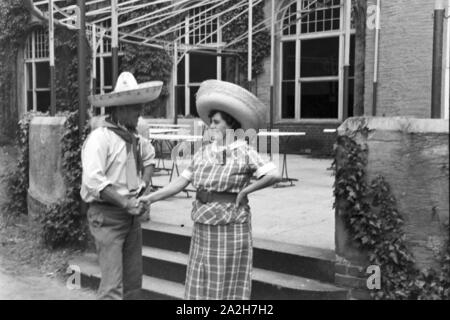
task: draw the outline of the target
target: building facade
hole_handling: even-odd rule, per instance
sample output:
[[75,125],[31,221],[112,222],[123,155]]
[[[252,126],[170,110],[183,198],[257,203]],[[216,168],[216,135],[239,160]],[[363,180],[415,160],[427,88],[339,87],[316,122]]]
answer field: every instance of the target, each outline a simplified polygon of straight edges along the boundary
[[[285,0],[275,1],[275,37],[273,75],[273,115],[274,127],[283,131],[306,131],[306,136],[293,139],[287,147],[290,153],[311,153],[321,155],[331,154],[335,136],[329,129],[335,129],[345,120],[344,103],[348,100],[348,117],[353,115],[353,92],[355,72],[355,23],[351,22],[349,83],[348,98],[344,98],[345,30],[345,13],[347,0]],[[408,0],[380,1],[368,0],[366,29],[364,115],[371,116],[403,116],[429,119],[431,107],[432,61],[433,51],[433,24],[434,0]],[[223,56],[198,54],[195,50],[184,55],[172,74],[169,93],[165,112],[167,119],[172,120],[176,109],[181,117],[198,116],[195,105],[195,95],[201,82],[208,79],[218,79],[237,83],[244,75],[238,76],[240,70],[231,70],[227,64],[231,62]],[[45,111],[49,105],[49,80],[48,37],[45,26],[38,26],[30,32],[18,57],[18,92],[17,107],[20,114],[28,110]],[[220,19],[209,19],[208,24],[200,25],[213,14],[205,11],[203,6],[189,11],[184,29],[181,33],[181,43],[188,44],[202,42],[218,52],[222,42]],[[91,92],[102,93],[112,90],[111,71],[111,41],[105,38],[98,47],[95,69],[95,81],[91,81]],[[448,18],[444,30],[442,117],[448,118],[449,100],[449,37]],[[254,79],[253,91],[266,105],[270,105],[271,61],[269,56],[263,61],[264,71]],[[271,27],[272,1],[264,0],[264,12],[268,31]],[[378,51],[378,91],[375,100],[373,94],[373,85],[376,51]],[[379,46],[375,48],[376,17],[378,11],[380,15]],[[104,26],[109,27],[107,19]]]

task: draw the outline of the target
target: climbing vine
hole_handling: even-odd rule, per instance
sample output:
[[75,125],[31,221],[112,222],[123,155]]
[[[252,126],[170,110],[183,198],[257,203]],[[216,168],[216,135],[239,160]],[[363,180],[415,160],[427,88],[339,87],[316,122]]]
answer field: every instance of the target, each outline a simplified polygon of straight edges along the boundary
[[396,201],[388,184],[384,177],[378,176],[369,183],[367,181],[366,167],[368,150],[366,145],[361,146],[352,139],[346,136],[339,136],[337,143],[335,161],[334,165],[336,178],[334,187],[335,203],[347,226],[354,241],[359,248],[368,254],[369,264],[381,266],[381,289],[372,293],[373,299],[450,299],[450,253],[448,243],[442,258],[442,265],[441,270],[437,271],[433,269],[425,270],[417,270],[414,258],[407,247],[403,230],[404,219],[397,209]]
[[80,190],[82,173],[81,158],[81,147],[89,131],[89,126],[86,125],[82,136],[80,137],[78,128],[79,114],[77,110],[73,112],[60,114],[67,117],[64,128],[64,132],[61,141],[62,163],[62,172],[66,188],[66,193],[63,200],[47,208],[40,218],[42,229],[42,238],[45,244],[53,248],[70,245],[82,247],[86,245],[89,238],[88,233],[86,216],[82,213],[80,204],[81,204]]
[[16,60],[18,51],[24,40],[28,29],[29,13],[23,5],[23,1],[19,0],[5,0],[0,2],[0,94],[0,132],[12,136],[17,129],[17,120],[11,121],[13,119],[17,119],[17,111],[14,102],[16,98],[15,92],[15,88],[17,76],[17,69]]
[[35,113],[31,112],[25,114],[19,122],[17,131],[15,144],[18,151],[18,158],[17,165],[12,172],[3,177],[6,182],[7,201],[3,205],[3,212],[9,217],[13,217],[27,212],[27,195],[29,184],[29,145],[28,143],[30,122],[34,116],[45,115],[41,113]]
[[[270,55],[270,34],[267,28],[262,30],[262,31],[254,34],[252,44],[253,48],[252,55],[252,73],[253,77],[256,77],[264,71],[263,61]],[[223,42],[230,42],[236,39],[243,34],[248,33],[248,12],[241,15],[223,28]],[[239,59],[240,69],[246,75],[248,68],[247,51],[248,53],[248,38],[244,37],[242,40],[231,46],[232,49],[239,50]],[[265,1],[262,1],[253,7],[253,26],[257,26],[265,19],[264,6]],[[237,16],[248,8],[245,6],[241,7],[225,14],[221,17],[221,24],[225,24],[233,18]],[[223,10],[239,2],[239,0],[234,0],[222,7],[218,10]],[[265,25],[263,25],[256,28],[259,29]]]

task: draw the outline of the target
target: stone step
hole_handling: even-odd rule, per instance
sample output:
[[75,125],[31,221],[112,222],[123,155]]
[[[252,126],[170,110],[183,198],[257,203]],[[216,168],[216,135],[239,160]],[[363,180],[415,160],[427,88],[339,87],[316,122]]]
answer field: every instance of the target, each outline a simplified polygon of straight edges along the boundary
[[[261,269],[312,279],[324,282],[334,283],[334,267],[335,255],[334,251],[284,243],[255,238],[253,240],[253,259],[254,267]],[[192,229],[189,227],[166,224],[151,221],[142,224],[144,245],[150,247],[188,254],[189,250]]]
[[[184,285],[179,283],[165,280],[144,275],[143,278],[143,298],[151,300],[171,300],[176,299],[180,300],[184,298]],[[81,287],[88,287],[97,290],[100,282],[101,274],[99,266],[97,262],[97,258],[95,254],[87,254],[75,258],[70,261],[70,265],[74,265],[79,266],[81,274]]]
[[[345,289],[311,279],[270,271],[257,268],[253,268],[252,280],[252,299],[291,299],[300,300],[313,299],[317,300],[326,299],[346,299],[347,293]],[[153,278],[158,278],[173,282],[184,284],[188,258],[187,254],[180,252],[175,252],[157,248],[147,247],[143,247],[143,254],[144,274]]]

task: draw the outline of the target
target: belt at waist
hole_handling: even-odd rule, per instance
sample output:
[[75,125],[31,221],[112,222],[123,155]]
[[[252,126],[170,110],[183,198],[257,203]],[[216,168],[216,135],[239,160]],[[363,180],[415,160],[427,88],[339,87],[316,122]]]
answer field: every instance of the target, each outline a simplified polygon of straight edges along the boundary
[[224,192],[220,192],[201,190],[197,190],[196,197],[197,200],[204,204],[213,202],[226,203],[235,203],[238,194],[236,193]]

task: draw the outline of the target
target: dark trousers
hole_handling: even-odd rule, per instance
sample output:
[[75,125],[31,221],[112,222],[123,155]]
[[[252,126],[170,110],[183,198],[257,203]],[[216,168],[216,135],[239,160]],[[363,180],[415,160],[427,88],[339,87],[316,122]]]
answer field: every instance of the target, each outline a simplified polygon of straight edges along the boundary
[[98,299],[106,300],[117,299],[139,299],[141,294],[142,282],[142,232],[139,218],[131,215],[124,210],[113,206],[95,203],[90,205],[88,212],[89,229],[95,239],[99,262],[101,270],[101,281],[98,292]]

